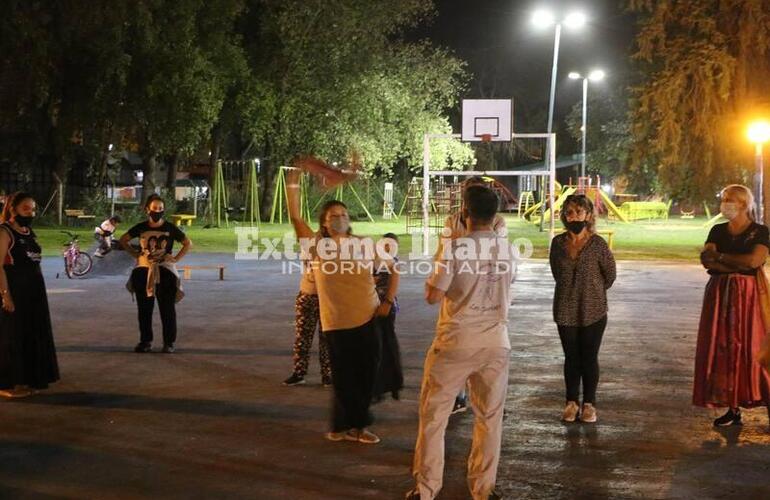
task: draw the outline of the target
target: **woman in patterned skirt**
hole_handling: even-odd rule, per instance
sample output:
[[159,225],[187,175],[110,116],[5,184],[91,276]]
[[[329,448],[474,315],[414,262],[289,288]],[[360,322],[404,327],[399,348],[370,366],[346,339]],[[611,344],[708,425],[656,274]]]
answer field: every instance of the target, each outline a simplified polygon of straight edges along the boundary
[[36,208],[34,199],[28,193],[16,193],[7,199],[0,222],[0,260],[3,264],[0,270],[0,297],[2,304],[0,315],[0,395],[7,397],[22,397],[30,394],[30,390],[44,389],[59,379],[59,371],[53,338],[45,284],[40,266],[41,249],[31,228]]
[[713,422],[716,427],[741,423],[741,409],[767,405],[770,400],[770,376],[757,362],[756,358],[766,334],[766,327],[763,321],[761,289],[767,287],[762,268],[768,255],[770,240],[767,227],[754,221],[754,200],[751,191],[743,185],[731,185],[724,188],[721,195],[721,213],[729,222],[715,225],[711,230],[700,260],[711,276],[705,290],[696,350],[693,405],[711,408],[728,407],[728,411]]

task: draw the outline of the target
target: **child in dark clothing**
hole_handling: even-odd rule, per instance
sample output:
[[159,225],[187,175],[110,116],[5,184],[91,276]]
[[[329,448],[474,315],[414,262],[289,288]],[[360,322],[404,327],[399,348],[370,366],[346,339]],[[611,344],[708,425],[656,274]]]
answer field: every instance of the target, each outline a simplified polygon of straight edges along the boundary
[[[399,344],[395,332],[395,321],[399,308],[396,295],[398,287],[399,274],[395,268],[399,259],[394,255],[397,249],[398,237],[392,233],[388,233],[382,236],[386,240],[393,240],[382,245],[387,253],[393,255],[392,266],[383,265],[376,268],[374,274],[375,287],[381,302],[391,304],[390,313],[386,316],[378,318],[382,335],[382,356],[378,379],[375,384],[375,400],[380,401],[383,394],[390,392],[394,400],[399,400],[399,392],[403,387],[403,377]],[[394,287],[390,284],[395,280]]]

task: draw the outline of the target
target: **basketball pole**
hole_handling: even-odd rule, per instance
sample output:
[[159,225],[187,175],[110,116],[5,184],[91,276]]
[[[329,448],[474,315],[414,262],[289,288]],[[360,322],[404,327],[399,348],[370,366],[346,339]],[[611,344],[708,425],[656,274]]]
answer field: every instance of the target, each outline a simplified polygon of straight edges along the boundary
[[[549,246],[555,234],[555,213],[553,209],[555,202],[554,196],[556,180],[556,133],[551,133],[511,133],[511,140],[518,138],[528,138],[547,139],[546,148],[548,153],[545,160],[548,169],[536,171],[430,171],[430,140],[435,139],[460,139],[462,134],[424,134],[423,149],[423,190],[422,197],[423,229],[422,248],[424,257],[430,255],[429,249],[430,229],[430,192],[430,175],[445,176],[474,176],[478,175],[499,176],[538,176],[541,180],[541,185],[546,185],[545,180],[547,176],[549,189],[548,200],[551,208],[549,226]],[[544,224],[544,211],[539,224]]]

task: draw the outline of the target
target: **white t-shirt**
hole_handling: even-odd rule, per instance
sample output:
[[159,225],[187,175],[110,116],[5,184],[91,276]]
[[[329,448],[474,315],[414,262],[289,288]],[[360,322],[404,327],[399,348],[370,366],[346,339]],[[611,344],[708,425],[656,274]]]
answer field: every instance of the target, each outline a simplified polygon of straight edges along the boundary
[[[373,318],[380,303],[372,274],[378,262],[373,258],[366,258],[336,254],[326,258],[318,246],[313,263],[313,274],[319,298],[321,323],[325,332],[356,328],[365,324]],[[339,240],[343,244],[348,243],[359,244],[363,239],[352,236]],[[332,240],[328,238],[324,238],[318,241],[319,246],[323,240]]]
[[[451,237],[454,238],[466,236],[469,232],[469,231],[462,217],[462,213],[459,211],[447,217],[445,221],[444,227],[449,228],[452,232]],[[500,237],[507,237],[508,235],[507,227],[504,218],[496,213],[492,223],[492,230]]]
[[95,228],[95,232],[103,236],[107,236],[108,237],[113,235],[116,229],[115,225],[108,219],[108,220],[103,221],[100,225]]
[[[515,275],[515,264],[508,241],[492,231],[474,231],[466,236],[452,241],[452,259],[437,261],[433,274],[427,281],[430,286],[446,292],[441,304],[436,329],[436,336],[433,345],[440,348],[466,348],[501,347],[510,349],[507,326],[511,284]],[[477,253],[467,256],[463,249],[474,248]],[[489,248],[489,255],[483,255],[479,252],[485,248]]]

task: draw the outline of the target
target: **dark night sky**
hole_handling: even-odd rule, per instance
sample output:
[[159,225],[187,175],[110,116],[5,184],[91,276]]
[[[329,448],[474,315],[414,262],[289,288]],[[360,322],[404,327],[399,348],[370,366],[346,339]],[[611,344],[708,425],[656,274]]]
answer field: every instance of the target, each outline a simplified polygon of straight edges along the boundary
[[[438,16],[417,34],[454,51],[457,56],[468,62],[473,78],[466,97],[514,97],[515,130],[520,132],[545,131],[553,49],[553,28],[537,31],[530,23],[531,13],[539,6],[548,6],[557,16],[578,8],[588,16],[589,22],[579,33],[563,28],[562,33],[556,98],[555,127],[560,126],[571,106],[581,100],[581,83],[567,79],[569,71],[584,72],[599,66],[609,75],[601,84],[591,85],[589,92],[601,92],[601,85],[616,85],[627,76],[630,69],[629,57],[634,35],[634,17],[623,11],[622,0],[591,0],[580,3],[553,0],[435,0]],[[540,123],[527,123],[526,117],[541,113]]]

